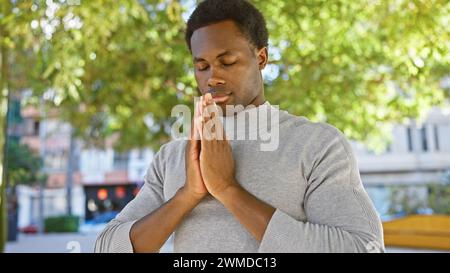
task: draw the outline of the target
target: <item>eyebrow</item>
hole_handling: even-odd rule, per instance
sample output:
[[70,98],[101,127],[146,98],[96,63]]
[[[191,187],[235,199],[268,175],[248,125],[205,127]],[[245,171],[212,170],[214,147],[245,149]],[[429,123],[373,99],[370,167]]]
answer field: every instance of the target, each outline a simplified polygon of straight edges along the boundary
[[[216,59],[226,55],[232,54],[232,52],[227,50],[228,51],[225,51],[221,53],[216,56]],[[194,58],[194,62],[206,61],[203,58],[195,57]]]

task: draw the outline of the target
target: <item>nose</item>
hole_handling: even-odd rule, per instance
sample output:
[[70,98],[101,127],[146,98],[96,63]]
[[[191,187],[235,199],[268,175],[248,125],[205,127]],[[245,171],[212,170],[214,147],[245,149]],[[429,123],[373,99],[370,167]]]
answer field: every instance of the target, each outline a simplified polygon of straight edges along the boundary
[[220,85],[224,85],[226,81],[217,75],[217,71],[214,70],[216,69],[211,68],[210,76],[207,82],[208,87],[215,87]]
[[209,78],[207,83],[208,85],[208,87],[215,87],[220,85],[224,85],[225,83],[226,82],[222,79],[216,78],[217,77],[212,77],[210,78]]

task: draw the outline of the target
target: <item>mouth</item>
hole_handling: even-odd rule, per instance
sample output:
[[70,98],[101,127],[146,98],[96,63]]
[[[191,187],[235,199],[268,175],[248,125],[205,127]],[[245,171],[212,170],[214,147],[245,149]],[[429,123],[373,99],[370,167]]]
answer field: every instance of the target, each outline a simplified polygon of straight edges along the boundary
[[231,93],[227,93],[223,94],[219,93],[213,93],[212,95],[213,99],[215,102],[216,103],[221,104],[219,103],[224,103],[229,100],[229,99],[231,95]]

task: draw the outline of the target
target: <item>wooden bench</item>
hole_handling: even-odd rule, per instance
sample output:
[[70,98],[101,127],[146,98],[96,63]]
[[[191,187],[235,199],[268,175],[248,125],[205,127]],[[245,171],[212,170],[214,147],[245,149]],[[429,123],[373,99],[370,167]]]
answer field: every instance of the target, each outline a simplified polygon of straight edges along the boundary
[[383,223],[384,233],[384,240],[386,246],[435,249],[450,250],[450,216],[444,215],[414,215],[403,218],[385,222]]

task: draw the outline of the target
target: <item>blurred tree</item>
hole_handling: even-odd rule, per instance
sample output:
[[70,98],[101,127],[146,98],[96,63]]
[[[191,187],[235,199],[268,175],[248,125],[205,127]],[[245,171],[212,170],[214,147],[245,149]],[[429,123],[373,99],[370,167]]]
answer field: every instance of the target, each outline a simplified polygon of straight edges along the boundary
[[391,217],[402,217],[410,215],[418,214],[422,211],[425,211],[428,205],[427,202],[428,196],[421,194],[421,190],[423,191],[427,189],[427,185],[421,186],[398,185],[394,186],[389,186],[387,187],[389,194],[388,203],[389,205],[387,214]]
[[[27,89],[33,90],[27,102],[37,105],[43,95],[50,107],[57,108],[61,119],[69,121],[84,139],[99,144],[107,137],[115,136],[117,147],[124,149],[141,146],[158,146],[169,139],[167,133],[171,123],[169,117],[172,106],[181,103],[192,105],[196,90],[190,55],[184,41],[185,19],[197,1],[189,0],[131,0],[125,1],[103,0],[94,1],[72,0],[0,0],[0,43],[2,47],[2,78],[1,85],[4,96],[8,81],[11,92]],[[266,94],[270,102],[299,115],[303,115],[315,121],[325,121],[339,128],[350,138],[363,141],[376,148],[388,134],[390,122],[419,117],[432,105],[442,103],[449,94],[440,85],[440,81],[450,74],[450,36],[448,26],[450,22],[450,2],[446,0],[400,0],[396,1],[254,0],[253,2],[265,15],[270,33],[270,48],[271,60],[266,73]]]
[[172,107],[180,102],[189,103],[195,94],[193,77],[189,72],[190,56],[184,42],[183,33],[184,23],[181,16],[182,6],[176,1],[88,1],[76,4],[47,2],[29,4],[28,8],[38,12],[41,8],[45,14],[40,18],[30,22],[28,27],[33,36],[35,51],[31,54],[34,62],[32,66],[27,58],[22,63],[32,70],[22,72],[27,74],[26,81],[32,88],[33,93],[28,102],[38,104],[38,98],[44,95],[49,107],[57,107],[61,118],[70,121],[81,137],[95,144],[102,144],[105,137],[117,135],[117,148],[124,149],[146,145],[156,147],[168,140],[167,130],[171,124],[167,117],[170,115]]
[[37,18],[38,13],[25,12],[22,14],[19,12],[20,8],[24,7],[24,3],[18,1],[0,0],[0,180],[0,251],[3,253],[7,235],[7,212],[6,181],[7,165],[4,161],[5,145],[7,139],[6,132],[8,109],[8,99],[13,90],[18,90],[19,86],[31,88],[35,87],[28,79],[28,74],[20,71],[27,71],[27,66],[32,65],[34,62],[25,63],[26,58],[35,59],[31,54],[24,54],[32,52],[28,49],[33,45],[37,48],[38,44],[32,40],[33,36],[28,26],[33,18]]
[[4,150],[6,139],[6,128],[8,109],[9,83],[9,77],[8,73],[9,71],[8,56],[9,54],[8,47],[5,42],[6,38],[8,34],[2,19],[8,15],[8,11],[10,11],[10,2],[0,2],[0,252],[3,252],[7,235],[7,214],[6,186],[4,172]]
[[[7,60],[8,52],[4,42],[4,37],[7,35],[3,24],[0,24],[0,252],[3,252],[7,234],[6,203],[6,197],[5,188],[6,188],[3,169],[4,165],[4,146],[6,139],[6,129],[7,117],[8,99],[9,92],[7,79],[8,73],[8,67]],[[0,3],[0,20],[4,15],[8,15],[3,11],[9,6],[4,3]]]
[[[42,164],[42,160],[39,156],[32,152],[27,145],[20,144],[18,140],[8,136],[6,148],[5,166],[8,167],[4,169],[5,173],[6,194],[8,217],[8,240],[16,241],[17,231],[17,216],[19,207],[16,186],[20,184],[23,185],[41,185],[47,180],[47,176],[41,172]],[[12,120],[8,119],[8,124],[10,124]],[[11,105],[8,110],[12,111]]]
[[438,214],[445,214],[450,215],[450,171],[447,171],[444,175],[442,180],[432,184],[428,185],[428,191],[429,193],[428,198],[428,202],[429,206],[433,211],[433,213]]
[[279,70],[279,76],[273,80],[268,91],[269,97],[283,108],[288,109],[297,114],[303,114],[314,120],[326,121],[342,130],[350,138],[364,141],[374,148],[379,147],[379,140],[389,135],[389,124],[393,121],[403,121],[408,117],[414,118],[426,113],[431,105],[437,105],[444,100],[445,94],[439,83],[444,76],[449,76],[450,48],[449,38],[450,2],[444,1],[311,1],[255,1],[262,9],[268,20],[272,44],[282,52],[273,59]]
[[[339,128],[350,138],[364,141],[375,148],[385,136],[391,121],[403,121],[411,117],[419,117],[432,105],[440,104],[447,95],[439,83],[450,71],[449,37],[450,3],[444,0],[422,1],[339,1],[299,0],[295,1],[253,0],[265,15],[270,33],[271,61],[266,74],[266,93],[270,102],[299,115],[303,115],[315,121],[325,121]],[[10,37],[16,46],[14,74],[18,80],[14,87],[32,87],[33,93],[28,102],[38,103],[37,98],[45,92],[50,106],[59,108],[62,119],[69,120],[85,139],[102,141],[106,136],[117,135],[116,142],[119,149],[148,145],[157,146],[168,140],[167,132],[171,107],[179,103],[191,104],[196,94],[190,55],[184,41],[185,19],[197,1],[132,0],[128,1],[15,1],[10,20],[3,20],[15,35]],[[145,120],[151,116],[151,127]]]
[[6,171],[6,181],[8,181],[8,187],[14,187],[20,184],[33,184],[39,181],[41,176],[40,172],[42,165],[42,159],[31,151],[28,146],[19,143],[15,141],[9,141],[6,156],[6,160],[8,165],[8,169]]
[[433,211],[433,213],[438,214],[443,214],[450,215],[450,185],[436,184],[431,184],[429,187],[429,199],[428,197],[429,206]]

